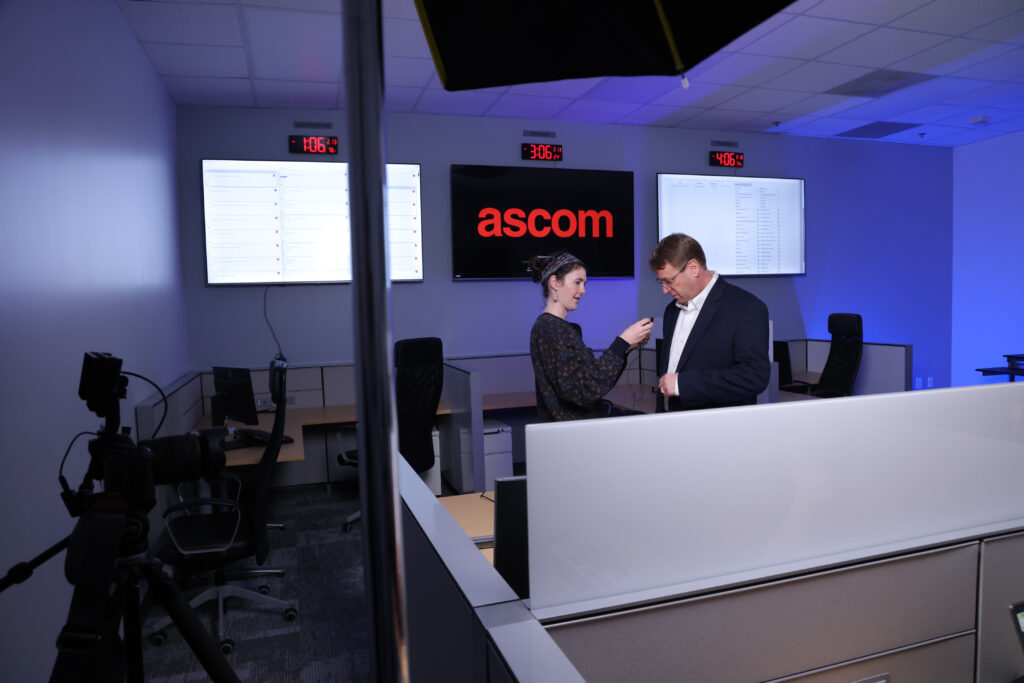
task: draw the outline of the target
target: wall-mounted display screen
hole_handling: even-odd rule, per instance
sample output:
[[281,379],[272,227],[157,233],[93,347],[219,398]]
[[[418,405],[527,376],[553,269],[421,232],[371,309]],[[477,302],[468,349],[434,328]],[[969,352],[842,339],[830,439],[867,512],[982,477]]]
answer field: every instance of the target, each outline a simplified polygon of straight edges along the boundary
[[805,273],[804,248],[804,180],[798,179],[672,174],[664,173],[658,176],[659,239],[676,232],[686,233],[699,241],[705,252],[708,267],[724,275],[762,275],[801,274]]
[[[209,284],[346,283],[352,280],[348,183],[348,164],[340,162],[293,161],[202,160],[207,280]],[[420,169],[417,164],[387,164],[387,227],[389,235],[389,265],[391,280],[423,280]]]
[[530,257],[565,250],[574,254],[586,264],[588,277],[632,277],[634,273],[633,172],[538,168],[451,165],[453,277],[457,279],[474,278],[530,278],[526,265]]

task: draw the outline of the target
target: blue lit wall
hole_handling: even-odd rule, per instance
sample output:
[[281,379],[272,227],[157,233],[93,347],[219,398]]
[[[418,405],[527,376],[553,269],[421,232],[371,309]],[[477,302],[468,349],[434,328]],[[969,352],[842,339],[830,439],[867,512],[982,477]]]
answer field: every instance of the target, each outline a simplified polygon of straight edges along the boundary
[[1005,365],[1004,353],[1024,353],[1024,318],[1019,312],[1024,296],[1024,265],[1020,256],[1024,251],[1024,180],[1018,159],[1024,152],[1024,134],[1018,133],[957,148],[954,154],[954,221],[952,273],[953,295],[949,302],[952,313],[952,384],[961,385],[1008,381],[1005,376],[982,377],[975,368]]
[[[166,385],[188,370],[177,227],[174,147],[176,110],[116,4],[105,0],[17,0],[0,3],[0,223],[4,233],[0,282],[0,356],[4,359],[0,392],[3,474],[0,478],[0,574],[17,562],[29,559],[67,535],[75,525],[59,497],[58,465],[74,434],[96,430],[102,421],[76,396],[84,351],[108,351],[124,359],[125,367]],[[0,593],[0,679],[7,681],[47,681],[56,655],[55,640],[66,618],[72,590],[63,576],[64,553],[40,567],[29,581]],[[77,487],[89,460],[84,436],[71,449],[64,475]],[[121,411],[131,425],[131,406],[153,390],[133,378]]]

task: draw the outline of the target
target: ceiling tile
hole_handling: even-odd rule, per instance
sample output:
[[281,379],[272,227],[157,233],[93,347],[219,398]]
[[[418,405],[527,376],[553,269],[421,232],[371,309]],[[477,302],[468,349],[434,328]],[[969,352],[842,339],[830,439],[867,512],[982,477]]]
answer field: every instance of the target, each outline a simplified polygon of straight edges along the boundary
[[542,97],[507,93],[499,98],[491,108],[487,110],[487,115],[517,118],[530,118],[543,119],[552,118],[574,100],[570,98]]
[[416,88],[396,86],[387,86],[385,92],[385,110],[391,112],[410,112],[414,110],[416,104],[420,97],[425,91],[421,88]]
[[743,50],[753,43],[788,23],[795,18],[793,15],[785,13],[779,13],[766,20],[735,39],[720,50],[720,52],[734,52]]
[[753,54],[808,59],[814,59],[831,50],[870,31],[873,27],[865,25],[806,16],[798,16],[746,47],[742,51]]
[[884,25],[926,4],[932,0],[857,0],[853,3],[849,0],[827,0],[807,10],[806,14],[820,17]]
[[736,111],[767,112],[776,110],[807,98],[806,93],[765,88],[754,88],[725,102],[720,106],[724,108]]
[[1007,80],[1021,76],[1024,72],[1024,47],[1015,50],[957,71],[955,76],[967,78],[976,78],[992,80]]
[[436,73],[433,60],[390,56],[384,56],[385,85],[389,86],[412,87],[426,87]]
[[[983,41],[953,38],[889,65],[891,69],[910,72],[946,75],[971,64],[1005,52],[1006,48]],[[999,46],[998,52],[988,56],[981,56],[985,51]]]
[[671,106],[695,106],[705,108],[709,108],[740,94],[749,89],[744,87],[728,85],[717,85],[691,81],[688,88],[681,88],[674,89],[664,96],[656,100],[652,104]]
[[482,116],[494,103],[501,96],[494,92],[466,91],[450,92],[438,89],[427,89],[422,94],[417,104],[415,111],[419,113],[436,114],[471,115]]
[[[341,0],[219,0],[228,4],[238,3],[243,5],[275,8],[296,11],[313,11],[341,15]],[[209,0],[198,0],[204,2]]]
[[162,43],[142,43],[147,55],[159,74],[181,76],[246,78],[249,74],[244,49],[240,47],[187,45]]
[[1024,43],[1024,9],[1014,14],[999,19],[969,33],[967,37],[997,42],[1003,42]]
[[1018,117],[999,122],[988,123],[987,127],[1006,132],[1016,132],[1024,129],[1024,113],[1017,112],[1020,114]]
[[923,123],[931,123],[956,116],[965,116],[971,109],[964,106],[945,105],[935,104],[906,112],[900,115],[907,120],[916,121]]
[[612,123],[630,114],[639,108],[636,104],[616,102],[606,102],[591,100],[576,100],[553,118],[557,120],[583,121],[597,123]]
[[[681,120],[680,110],[675,107],[652,105],[647,105],[616,121],[616,123],[634,125],[643,125],[671,127]],[[693,115],[697,112],[692,112],[687,115]]]
[[[415,5],[412,0],[382,0],[381,5],[381,12],[383,17],[398,18],[414,20],[418,21],[419,19]],[[324,0],[340,5],[341,0]]]
[[200,5],[169,3],[143,2],[121,0],[119,5],[129,24],[141,41],[238,46],[243,44],[241,27],[235,7],[223,5]]
[[338,85],[333,83],[312,83],[304,82],[253,80],[253,87],[258,107],[287,108],[337,109],[343,100],[343,95],[340,94]]
[[221,106],[228,107],[254,107],[255,103],[250,80],[246,79],[197,78],[173,76],[164,76],[162,80],[168,88],[176,104],[183,105]]
[[979,88],[958,95],[947,97],[941,101],[948,104],[972,106],[991,105],[1012,108],[1015,101],[1019,107],[1023,104],[1024,92],[1024,85],[1008,83],[998,83]]
[[[937,124],[971,128],[997,125],[1014,119],[1022,115],[1021,111],[1005,109],[994,107],[969,107],[951,116],[936,121]],[[987,122],[971,123],[980,117],[987,117]]]
[[757,117],[757,113],[745,111],[735,111],[716,109],[700,113],[687,119],[678,125],[678,127],[688,128],[730,130],[735,126],[751,120]]
[[914,144],[926,144],[933,143],[946,136],[962,132],[962,128],[943,126],[932,124],[925,124],[911,129],[895,133],[885,137],[884,139],[889,142],[900,142]]
[[318,13],[290,12],[256,8],[243,8],[244,23],[251,47],[251,57],[253,76],[258,79],[334,82],[339,80],[342,69],[341,42],[337,16]]
[[871,69],[863,67],[815,62],[808,62],[801,66],[796,68],[777,78],[767,82],[765,86],[774,88],[807,92],[822,92],[870,73]]
[[859,120],[839,119],[826,117],[824,118],[816,119],[788,129],[788,132],[801,135],[822,136],[829,137],[860,125],[870,124],[870,120]]
[[1020,10],[1019,0],[986,0],[982,2],[966,2],[962,0],[934,0],[934,1],[892,22],[891,26],[956,36],[964,34],[995,20]]
[[421,24],[418,19],[403,19],[386,17],[382,20],[383,28],[383,48],[386,55],[392,56],[409,57],[433,60]]
[[602,82],[604,78],[591,78],[571,79],[512,85],[507,92],[523,95],[575,97],[580,97]]
[[821,94],[809,96],[779,109],[777,113],[792,116],[801,116],[814,113],[821,113],[818,115],[826,115],[828,109],[836,105],[846,102],[849,98],[840,95]]
[[581,99],[609,102],[640,104],[648,103],[654,101],[673,90],[682,88],[682,79],[677,76],[637,76],[633,77],[608,77],[587,92]]
[[884,67],[946,41],[947,37],[924,33],[883,27],[875,30],[847,43],[835,50],[830,51],[821,57],[822,61],[878,68]]
[[914,110],[935,102],[956,103],[950,99],[985,87],[988,82],[948,77],[940,77],[888,95],[842,112],[840,117],[844,118],[850,116],[871,121],[892,119],[905,112]]
[[[954,147],[960,145],[968,144],[1000,136],[1005,134],[993,129],[972,129],[964,130],[962,129],[955,132],[939,135],[930,143],[935,144]],[[928,141],[932,136],[927,136],[925,144],[929,144]]]
[[735,53],[726,56],[708,69],[687,74],[692,78],[698,78],[702,82],[713,84],[731,84],[745,86],[757,86],[806,63],[802,60],[769,57],[739,53]]

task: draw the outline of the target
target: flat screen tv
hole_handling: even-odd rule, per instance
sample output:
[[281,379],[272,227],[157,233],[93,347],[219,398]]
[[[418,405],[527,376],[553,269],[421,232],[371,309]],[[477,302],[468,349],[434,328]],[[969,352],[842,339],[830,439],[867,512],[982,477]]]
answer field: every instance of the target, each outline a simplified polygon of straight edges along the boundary
[[[207,283],[212,285],[241,284],[330,283],[351,282],[352,276],[347,162],[300,161],[202,160],[202,169]],[[415,164],[387,164],[387,227],[389,235],[389,265],[391,280],[423,280],[420,184],[420,167]]]
[[453,278],[458,279],[491,278],[530,278],[525,264],[530,257],[566,250],[580,258],[586,266],[588,277],[633,277],[634,271],[633,172],[516,167],[451,165]]
[[804,179],[695,175],[660,173],[658,177],[658,205],[659,239],[676,232],[686,233],[699,241],[705,252],[708,267],[724,275],[789,275],[805,273],[804,226]]

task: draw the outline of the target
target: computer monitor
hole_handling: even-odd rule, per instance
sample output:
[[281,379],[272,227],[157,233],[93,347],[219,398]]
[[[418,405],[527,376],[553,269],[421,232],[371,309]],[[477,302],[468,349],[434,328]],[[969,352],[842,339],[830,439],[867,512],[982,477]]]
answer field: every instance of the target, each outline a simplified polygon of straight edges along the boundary
[[250,425],[259,424],[250,370],[246,368],[215,367],[213,373],[215,393],[211,399],[212,426],[224,426],[226,419]]
[[494,567],[521,599],[529,598],[529,577],[527,513],[527,484],[525,476],[495,478],[495,495],[494,546],[493,551]]

